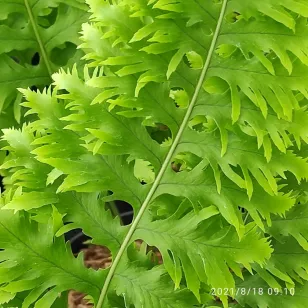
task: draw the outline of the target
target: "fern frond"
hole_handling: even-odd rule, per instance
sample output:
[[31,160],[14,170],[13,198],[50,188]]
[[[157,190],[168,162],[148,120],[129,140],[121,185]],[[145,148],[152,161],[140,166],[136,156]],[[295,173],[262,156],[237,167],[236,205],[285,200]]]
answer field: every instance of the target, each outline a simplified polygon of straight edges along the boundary
[[245,277],[244,282],[240,281],[237,285],[239,291],[236,299],[239,304],[232,307],[238,308],[243,307],[257,307],[268,308],[276,306],[274,305],[279,305],[279,307],[286,308],[291,306],[296,307],[302,308],[306,307],[307,300],[306,299],[307,290],[308,286],[306,281],[303,285],[297,285],[296,290],[292,289],[290,290],[285,287],[281,293],[277,288],[271,288],[257,275]]
[[[169,277],[161,266],[153,268],[149,270],[145,270],[145,268],[135,267],[134,264],[124,264],[118,268],[113,285],[113,286],[116,291],[117,295],[124,298],[124,305],[133,305],[137,308],[148,307],[164,307],[168,308],[175,307],[186,308],[187,306],[192,307],[198,303],[195,297],[186,289],[174,291],[174,287]],[[113,307],[110,303],[109,307]]]
[[[59,69],[60,66],[70,65],[75,62],[81,57],[82,53],[75,51],[76,47],[79,43],[78,33],[82,23],[86,21],[88,17],[88,8],[86,4],[78,0],[45,2],[41,0],[37,1],[29,0],[22,1],[0,0],[1,9],[0,18],[0,52],[1,84],[0,89],[2,94],[0,100],[0,112],[8,110],[8,107],[14,104],[14,116],[19,123],[21,115],[20,108],[21,97],[16,90],[18,88],[25,88],[34,86],[42,88],[50,83],[50,78],[52,73]],[[33,62],[33,58],[37,56],[37,63]]]
[[[254,262],[262,264],[271,254],[271,249],[265,239],[260,239],[258,234],[248,224],[240,243],[234,229],[229,226],[224,228],[217,228],[219,224],[217,219],[208,219],[218,213],[215,207],[208,207],[203,209],[196,215],[192,212],[188,212],[187,204],[184,202],[179,206],[177,211],[173,215],[168,218],[163,220],[157,219],[153,222],[151,217],[144,218],[137,228],[134,234],[135,239],[142,238],[151,246],[157,247],[161,253],[164,261],[164,265],[172,278],[175,282],[175,286],[178,287],[182,279],[182,275],[185,277],[188,288],[193,291],[197,298],[200,300],[199,290],[200,288],[199,280],[207,283],[215,288],[227,288],[231,289],[235,287],[231,274],[228,270],[228,265],[237,275],[242,276],[239,264],[242,264],[250,270],[250,263]],[[184,264],[182,270],[180,264]]]
[[271,273],[274,277],[275,276],[284,283],[286,287],[294,287],[295,283],[299,283],[303,284],[303,280],[307,280],[308,266],[308,255],[306,251],[292,238],[284,238],[283,243],[275,242],[273,244],[274,248],[274,252],[270,260],[266,266],[267,271]]
[[232,0],[230,3],[229,10],[237,12],[241,12],[244,17],[247,18],[263,15],[270,17],[273,20],[293,30],[294,30],[296,23],[295,17],[291,14],[297,14],[304,17],[308,17],[307,14],[308,5],[302,1],[292,0],[284,0],[278,3],[274,0],[262,0],[257,3],[247,3],[240,0]]
[[1,166],[1,170],[5,172],[4,184],[5,184],[7,190],[13,189],[14,186],[27,188],[29,189],[38,190],[46,187],[46,175],[52,170],[48,165],[43,166],[37,161],[31,153],[34,148],[31,143],[34,141],[35,137],[28,127],[24,125],[22,129],[19,130],[15,129],[4,129],[3,132],[2,140],[6,142],[6,146],[1,149],[4,151],[8,151],[9,153],[6,158],[4,163]]
[[[65,245],[63,238],[54,238],[54,231],[58,227],[55,218],[48,224],[38,224],[19,214],[15,214],[11,211],[3,210],[0,219],[1,261],[0,271],[1,291],[14,295],[21,292],[29,291],[21,306],[25,308],[31,306],[34,302],[36,307],[50,307],[54,301],[56,301],[61,292],[75,288],[90,295],[96,299],[100,290],[100,283],[106,274],[104,271],[95,272],[94,270],[86,269],[83,264],[82,255],[76,259],[71,252],[70,247]],[[40,235],[39,239],[37,236],[38,232]]]
[[307,208],[307,204],[298,204],[294,207],[289,211],[288,211],[285,219],[281,218],[274,218],[272,224],[268,230],[268,233],[272,234],[276,238],[281,240],[281,237],[291,236],[295,238],[299,244],[304,248],[302,249],[308,250],[308,245],[307,241],[308,237],[306,225],[307,213],[308,209]]
[[104,202],[102,201],[103,197],[96,193],[78,195],[74,193],[67,193],[60,204],[56,204],[60,212],[66,214],[64,221],[72,223],[65,226],[57,232],[57,237],[72,229],[82,228],[84,233],[90,237],[91,237],[91,243],[99,245],[105,242],[112,255],[113,255],[117,252],[124,238],[127,231],[127,226],[121,226],[119,217],[113,217],[109,210],[106,210]]
[[[307,67],[305,58],[297,48],[292,47],[303,33],[302,21],[306,19],[307,4],[300,0],[284,0],[278,4],[271,0],[248,2],[243,0],[203,1],[162,0],[154,1],[107,1],[89,0],[92,14],[91,23],[83,26],[82,43],[89,65],[85,67],[83,76],[75,69],[54,74],[54,89],[43,92],[22,91],[28,101],[24,105],[39,118],[24,129],[31,131],[31,146],[26,148],[33,160],[49,167],[42,178],[51,185],[34,192],[45,193],[50,188],[60,201],[48,200],[56,206],[61,214],[68,213],[73,223],[79,226],[81,215],[64,206],[60,199],[75,192],[102,192],[104,201],[125,200],[134,207],[134,219],[130,227],[116,228],[116,221],[106,223],[111,218],[103,210],[97,214],[117,241],[110,243],[110,236],[96,236],[96,243],[112,247],[113,259],[97,302],[98,308],[108,303],[113,295],[134,290],[134,295],[122,295],[122,300],[137,307],[166,307],[155,294],[161,287],[157,281],[167,276],[164,271],[150,269],[150,289],[145,289],[136,279],[136,274],[145,279],[146,272],[128,260],[128,249],[133,240],[140,239],[159,248],[163,256],[164,266],[178,288],[192,291],[199,302],[204,303],[200,295],[203,284],[214,288],[225,287],[229,292],[219,295],[224,307],[228,307],[228,296],[234,297],[230,290],[238,284],[230,269],[239,277],[247,277],[242,268],[257,272],[267,284],[278,284],[275,277],[293,286],[299,278],[307,280],[306,273],[290,262],[284,268],[278,259],[279,245],[275,241],[273,254],[266,232],[294,236],[303,246],[307,243],[298,235],[306,231],[294,232],[291,221],[285,230],[281,231],[273,214],[283,217],[297,203],[298,194],[288,182],[291,177],[300,182],[308,178],[306,122],[301,128],[301,122],[307,118]],[[3,166],[17,178],[23,173],[31,173],[32,166],[24,163],[15,166],[15,161]],[[95,225],[89,227],[99,203],[89,202],[90,219],[85,221],[89,235],[95,237],[94,233],[101,232]],[[271,38],[255,44],[251,37],[258,27],[274,32]],[[22,188],[18,188],[5,206],[17,210],[26,209],[19,207]],[[152,132],[162,127],[168,132],[159,140]],[[141,176],[137,171],[141,160],[148,169]],[[251,301],[248,305],[266,307],[262,301]],[[152,171],[148,184],[142,181],[148,170]],[[32,197],[33,189],[25,187],[25,193]],[[132,281],[131,288],[122,284],[123,280]],[[42,213],[48,205],[41,204],[38,212]],[[189,307],[190,299],[177,306]],[[239,33],[239,26],[245,27],[246,35]],[[285,53],[294,52],[290,57],[291,67]],[[286,40],[290,40],[291,50],[287,49]],[[84,200],[78,208],[84,214],[83,205]],[[278,39],[288,33],[288,39]],[[245,219],[239,208],[245,209]],[[121,271],[127,275],[120,280]],[[150,293],[151,302],[144,296]],[[296,274],[290,272],[293,267]]]
[[[106,275],[107,270],[94,271],[83,266],[82,253],[75,259],[71,252],[69,245],[64,244],[63,238],[58,235],[64,227],[59,220],[59,213],[54,211],[52,220],[47,224],[39,224],[22,215],[15,214],[11,211],[4,210],[0,222],[0,228],[1,250],[0,257],[2,261],[0,268],[1,298],[1,303],[11,300],[22,292],[26,292],[26,296],[22,301],[22,307],[29,307],[35,303],[35,307],[49,307],[60,298],[62,292],[73,288],[91,296],[94,302],[97,301],[100,289],[100,283]],[[196,298],[184,287],[173,293],[173,284],[162,266],[146,268],[141,256],[137,260],[137,256],[129,255],[133,263],[128,268],[125,262],[115,275],[115,282],[117,286],[115,293],[123,298],[125,303],[134,304],[136,308],[150,304],[167,307],[174,307],[175,302],[178,307],[184,307],[188,304],[197,304]],[[92,203],[97,201],[97,194],[85,196],[82,200],[83,205],[99,213],[97,202],[95,210]],[[111,242],[105,232],[104,238],[97,237],[98,240]],[[111,227],[109,218],[105,216],[106,223]],[[39,231],[44,235],[39,238],[35,237]],[[94,226],[93,235],[97,232],[96,226]],[[81,210],[76,215],[82,215]],[[103,216],[96,216],[97,220]],[[103,220],[98,222],[103,225]],[[100,230],[97,234],[103,234]],[[84,225],[88,225],[84,220]],[[156,287],[159,282],[160,287]]]

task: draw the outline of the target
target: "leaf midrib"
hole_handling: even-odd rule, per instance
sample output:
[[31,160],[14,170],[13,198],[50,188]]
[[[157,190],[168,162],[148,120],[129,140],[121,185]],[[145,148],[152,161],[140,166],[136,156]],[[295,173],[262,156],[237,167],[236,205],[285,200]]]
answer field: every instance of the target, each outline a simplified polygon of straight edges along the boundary
[[155,194],[156,190],[160,184],[162,178],[170,164],[170,162],[175,152],[179,142],[188,123],[191,115],[196,103],[205,78],[208,71],[220,32],[227,6],[228,0],[223,0],[223,1],[219,18],[217,25],[204,66],[197,84],[196,89],[193,96],[184,118],[179,130],[170,149],[154,182],[139,211],[128,232],[121,246],[119,251],[114,260],[108,274],[101,292],[96,308],[101,308],[103,304],[107,294],[109,286],[114,275],[117,267],[141,219],[151,201],[154,194]]
[[[175,233],[171,233],[170,230],[162,231],[162,230],[146,228],[147,227],[141,226],[143,227],[139,227],[135,230],[144,230],[149,232],[150,233],[155,233],[159,235],[163,234],[171,238],[173,238],[173,237],[178,239],[179,240],[174,242],[178,244],[178,241],[190,242],[196,244],[197,244],[198,247],[202,246],[219,249],[227,249],[242,250],[249,251],[253,250],[253,247],[248,249],[244,245],[243,247],[239,247],[231,246],[210,244],[210,243],[203,241],[199,241],[197,240],[201,237],[194,239],[186,238],[185,236],[181,236]],[[178,230],[174,231],[177,232],[177,231]]]

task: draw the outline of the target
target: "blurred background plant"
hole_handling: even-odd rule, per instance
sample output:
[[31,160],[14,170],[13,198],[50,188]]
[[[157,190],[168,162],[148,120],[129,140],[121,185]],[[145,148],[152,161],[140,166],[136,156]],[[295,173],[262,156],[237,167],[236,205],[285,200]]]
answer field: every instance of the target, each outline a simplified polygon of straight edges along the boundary
[[[83,62],[82,57],[84,53],[76,47],[80,44],[79,35],[82,23],[88,20],[88,7],[83,0],[53,0],[49,1],[41,0],[0,0],[0,72],[0,137],[2,133],[2,129],[12,127],[22,127],[24,110],[21,104],[23,97],[17,88],[30,88],[34,90],[41,90],[52,83],[51,75],[61,67],[70,68],[75,62],[78,66]],[[4,150],[0,152],[0,162],[2,162],[6,154]],[[32,116],[26,119],[30,121]],[[1,147],[4,141],[0,141]]]
[[79,33],[81,26],[88,18],[88,8],[84,0],[54,0],[50,1],[40,0],[0,0],[0,69],[1,73],[0,78],[0,129],[13,126],[18,127],[22,122],[23,109],[20,105],[22,101],[22,96],[17,89],[22,88],[41,89],[51,83],[51,75],[61,67],[69,67],[74,63],[79,63],[83,55],[82,51],[76,48],[79,44]]

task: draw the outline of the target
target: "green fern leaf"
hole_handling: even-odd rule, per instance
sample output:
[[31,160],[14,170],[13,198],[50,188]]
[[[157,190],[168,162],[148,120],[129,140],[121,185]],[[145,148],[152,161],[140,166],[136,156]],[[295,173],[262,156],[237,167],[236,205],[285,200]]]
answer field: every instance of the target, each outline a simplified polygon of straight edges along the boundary
[[[81,47],[85,50],[88,63],[82,76],[75,68],[53,74],[54,88],[41,92],[22,91],[27,101],[23,105],[29,109],[28,114],[36,114],[38,118],[20,131],[6,131],[5,140],[11,153],[2,167],[12,176],[14,187],[5,193],[4,208],[29,211],[32,217],[35,210],[42,221],[44,211],[54,203],[61,215],[68,213],[73,227],[82,225],[82,214],[90,213],[84,223],[86,232],[98,243],[109,247],[113,255],[113,265],[104,272],[101,295],[93,298],[98,308],[110,306],[116,292],[122,304],[149,308],[170,305],[175,296],[192,292],[201,305],[205,302],[200,294],[204,285],[214,288],[226,288],[228,292],[218,295],[224,307],[228,307],[228,297],[234,297],[231,291],[238,285],[235,276],[246,279],[243,284],[253,279],[241,270],[259,273],[254,283],[278,286],[278,279],[294,287],[294,281],[307,280],[305,252],[297,242],[292,240],[304,256],[300,267],[287,259],[286,252],[293,248],[289,241],[281,246],[273,241],[274,253],[266,232],[276,237],[292,235],[304,248],[306,244],[306,229],[301,224],[299,230],[293,227],[294,221],[285,220],[287,228],[282,231],[278,221],[290,212],[291,219],[298,217],[295,204],[299,194],[288,181],[294,177],[299,183],[307,180],[307,128],[300,123],[307,118],[307,69],[304,36],[308,5],[300,0],[284,0],[278,4],[272,0],[264,0],[252,3],[243,0],[201,1],[168,0],[108,1],[88,0],[92,13],[91,22],[83,26]],[[64,196],[73,196],[82,193],[103,193],[102,202],[124,200],[134,207],[134,220],[130,226],[122,228],[103,210],[95,211],[101,202],[83,200],[74,210],[61,201]],[[155,246],[161,251],[165,268],[179,290],[166,297],[164,292],[166,272],[161,268],[148,270],[137,268],[132,260],[127,261],[132,242],[138,239]],[[41,168],[40,183],[46,183],[36,189],[22,182],[32,178],[32,170]],[[271,299],[248,298],[247,306],[266,308]],[[50,192],[59,198],[37,204],[34,199]],[[163,127],[168,132],[160,140],[150,133]],[[177,306],[190,307],[193,301],[188,297]],[[30,197],[35,206],[21,204]],[[278,256],[282,248],[284,264]],[[144,287],[148,273],[149,287]],[[253,36],[261,29],[256,42]],[[244,215],[239,211],[239,206],[246,211]],[[17,135],[24,141],[19,145]],[[139,173],[141,160],[144,169]],[[60,229],[59,236],[68,229]],[[96,214],[101,221],[95,222]],[[99,234],[109,231],[105,236]]]
[[[78,34],[81,24],[87,20],[87,5],[81,1],[77,0],[65,1],[43,1],[21,0],[17,1],[3,0],[0,3],[1,7],[0,20],[0,51],[1,85],[0,112],[5,111],[13,102],[15,107],[15,117],[18,122],[20,121],[20,109],[19,105],[21,98],[16,90],[18,87],[25,88],[34,86],[43,87],[50,83],[50,76],[54,72],[61,66],[76,62],[80,58],[81,54],[76,52],[76,47],[79,43]],[[37,52],[39,63],[32,64],[32,59]]]
[[302,249],[308,250],[308,245],[307,240],[308,236],[306,227],[307,223],[306,224],[307,214],[307,204],[299,204],[292,208],[287,214],[285,219],[278,218],[273,219],[273,222],[271,226],[268,231],[272,235],[279,240],[282,236],[284,237],[289,235],[295,238],[299,244],[304,248]]
[[303,280],[307,280],[307,253],[294,239],[290,238],[285,238],[283,242],[284,243],[274,242],[274,252],[271,258],[266,267],[267,270],[273,275],[284,282],[287,287],[291,286],[294,287],[295,283],[298,282],[302,284]]
[[184,264],[183,269],[188,288],[192,290],[198,299],[200,299],[199,291],[200,287],[199,280],[207,283],[211,285],[215,288],[227,288],[231,289],[235,287],[232,282],[232,276],[228,269],[228,264],[231,269],[240,275],[240,267],[236,264],[242,264],[250,270],[249,263],[256,262],[262,264],[264,259],[270,256],[271,250],[264,239],[259,239],[259,237],[255,232],[251,231],[252,226],[247,226],[241,242],[238,242],[238,238],[236,232],[229,227],[223,228],[215,231],[214,226],[217,225],[217,220],[209,219],[212,216],[218,213],[215,207],[209,207],[202,210],[196,215],[190,212],[185,215],[187,208],[184,204],[178,208],[177,212],[166,220],[154,220],[144,218],[135,231],[134,238],[137,239],[142,238],[151,246],[158,247],[162,255],[164,262],[166,268],[178,287],[182,278],[182,271],[179,264]]
[[114,218],[109,211],[106,210],[102,201],[102,196],[100,196],[96,193],[90,194],[83,194],[80,196],[69,193],[63,201],[57,206],[62,213],[66,213],[65,221],[74,223],[73,228],[82,228],[84,233],[91,237],[91,243],[96,244],[109,243],[108,246],[113,256],[117,252],[124,238],[127,231],[127,226],[121,226],[119,218]]
[[118,295],[124,297],[125,306],[128,306],[132,304],[137,308],[148,307],[167,307],[165,308],[177,307],[184,308],[198,303],[195,297],[185,289],[174,291],[173,285],[169,278],[162,267],[154,267],[153,269],[145,271],[145,268],[136,268],[131,264],[123,264],[118,270],[115,275],[115,279],[112,286],[116,291]]
[[277,306],[285,308],[290,307],[297,307],[302,308],[306,307],[307,299],[306,300],[307,288],[307,281],[302,285],[297,286],[296,291],[285,288],[280,292],[275,288],[271,288],[257,275],[253,276],[247,276],[244,282],[239,282],[237,285],[238,294],[236,297],[236,299],[239,304],[231,307],[239,308],[242,307],[253,307],[268,308]]
[[[95,298],[99,295],[100,283],[106,274],[104,271],[97,272],[87,269],[83,266],[83,262],[82,258],[75,259],[68,246],[66,246],[62,238],[54,238],[53,230],[50,224],[39,224],[29,221],[29,219],[15,214],[11,211],[3,210],[1,217],[0,227],[1,249],[1,265],[0,269],[1,273],[1,292],[6,292],[12,295],[18,293],[31,290],[24,300],[21,307],[29,307],[32,303],[36,302],[35,307],[50,307],[54,301],[58,298],[60,293],[75,287]],[[42,236],[36,238],[39,231]]]

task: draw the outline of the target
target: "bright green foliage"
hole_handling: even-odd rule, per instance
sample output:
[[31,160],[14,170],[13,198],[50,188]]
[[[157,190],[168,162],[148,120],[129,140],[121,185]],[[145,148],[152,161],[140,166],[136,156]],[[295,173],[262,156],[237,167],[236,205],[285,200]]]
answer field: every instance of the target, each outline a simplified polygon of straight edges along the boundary
[[299,204],[292,208],[288,213],[287,220],[285,219],[277,218],[273,220],[273,223],[268,232],[279,239],[280,235],[286,236],[290,235],[294,237],[297,241],[304,249],[308,251],[308,244],[306,239],[308,238],[307,229],[306,230],[308,216],[307,215],[307,204]]
[[[59,293],[70,289],[72,285],[77,285],[79,289],[84,291],[95,297],[99,294],[100,288],[100,282],[104,277],[104,272],[100,272],[90,271],[84,268],[82,258],[75,259],[68,246],[66,246],[62,238],[53,239],[54,232],[58,226],[57,216],[55,212],[53,219],[53,223],[45,224],[38,224],[32,221],[32,223],[27,216],[22,217],[18,215],[14,215],[11,211],[5,211],[1,218],[0,233],[1,247],[6,250],[1,251],[1,268],[0,266],[2,291],[11,294],[31,290],[23,303],[22,307],[28,307],[34,302],[36,302],[36,307],[45,307],[50,305],[59,297]],[[0,301],[4,304],[6,295],[2,294]],[[38,299],[43,294],[45,295]]]
[[[143,268],[134,267],[134,264],[124,264],[119,267],[116,274],[111,288],[116,290],[117,295],[124,295],[125,302],[122,306],[133,304],[135,308],[150,307],[162,307],[171,308],[175,307],[184,308],[188,306],[193,307],[193,305],[199,303],[187,289],[174,291],[174,286],[170,279],[166,274],[164,269],[160,266],[155,267],[152,269],[147,271]],[[109,303],[110,307],[116,307],[110,303]]]
[[[211,285],[223,288],[229,288],[232,283],[232,288],[235,288],[231,274],[228,269],[228,265],[236,273],[240,273],[241,269],[239,264],[246,265],[249,269],[249,264],[253,262],[262,264],[265,257],[269,258],[271,251],[265,239],[261,240],[256,232],[251,232],[252,226],[248,225],[242,241],[239,242],[235,230],[230,227],[215,228],[218,221],[209,218],[213,215],[217,214],[217,210],[213,206],[202,209],[197,215],[193,212],[183,215],[188,207],[182,204],[176,212],[170,217],[164,220],[160,220],[144,219],[137,228],[135,234],[136,239],[142,238],[151,246],[156,246],[162,254],[165,266],[178,287],[182,279],[182,272],[183,270],[188,288],[194,291],[197,298],[200,298],[199,293],[200,285],[199,281],[207,282]],[[180,264],[185,264],[181,270]]]
[[35,86],[41,88],[50,84],[51,80],[51,74],[57,70],[62,66],[69,65],[79,60],[83,53],[76,52],[76,47],[80,42],[78,36],[82,23],[86,21],[88,17],[88,8],[84,1],[76,0],[65,1],[57,0],[48,1],[44,0],[35,1],[33,0],[1,0],[0,5],[1,9],[0,14],[0,68],[1,72],[0,83],[0,89],[1,93],[0,102],[0,113],[4,113],[0,119],[2,129],[16,123],[7,123],[9,117],[14,118],[19,122],[21,114],[20,105],[22,98],[16,89]]
[[[61,224],[63,220],[70,223],[53,231],[55,246],[66,231],[79,227],[98,244],[107,246],[112,253],[113,263],[111,268],[97,272],[82,270],[103,292],[87,291],[66,278],[56,286],[61,291],[72,288],[89,293],[97,307],[205,307],[209,306],[280,307],[306,307],[308,300],[301,295],[306,293],[308,277],[306,220],[308,163],[308,116],[306,111],[308,95],[308,47],[305,37],[307,29],[308,4],[303,0],[261,1],[231,0],[136,0],[106,1],[88,0],[92,15],[90,22],[83,25],[81,39],[88,63],[82,74],[75,68],[53,74],[53,87],[43,91],[21,90],[26,100],[27,114],[36,114],[38,119],[17,130],[4,130],[4,140],[9,154],[1,168],[7,175],[2,211],[13,221],[7,230],[13,230],[25,223],[22,217],[46,227],[51,215]],[[134,222],[129,226],[122,226],[117,218],[113,219],[104,203],[120,199],[131,204],[134,210]],[[137,238],[160,249],[164,265],[149,267],[149,257],[138,255],[132,246]],[[238,295],[233,291],[239,288],[276,288],[281,296]],[[20,256],[2,244],[9,259],[19,260]],[[210,293],[211,288],[224,290],[218,302]],[[38,263],[38,279],[52,279],[44,272],[40,272]],[[63,247],[57,258],[67,260],[67,252]],[[52,248],[42,240],[41,252]],[[295,287],[295,297],[285,292]],[[69,273],[75,265],[68,265]],[[8,281],[4,279],[3,292]]]

